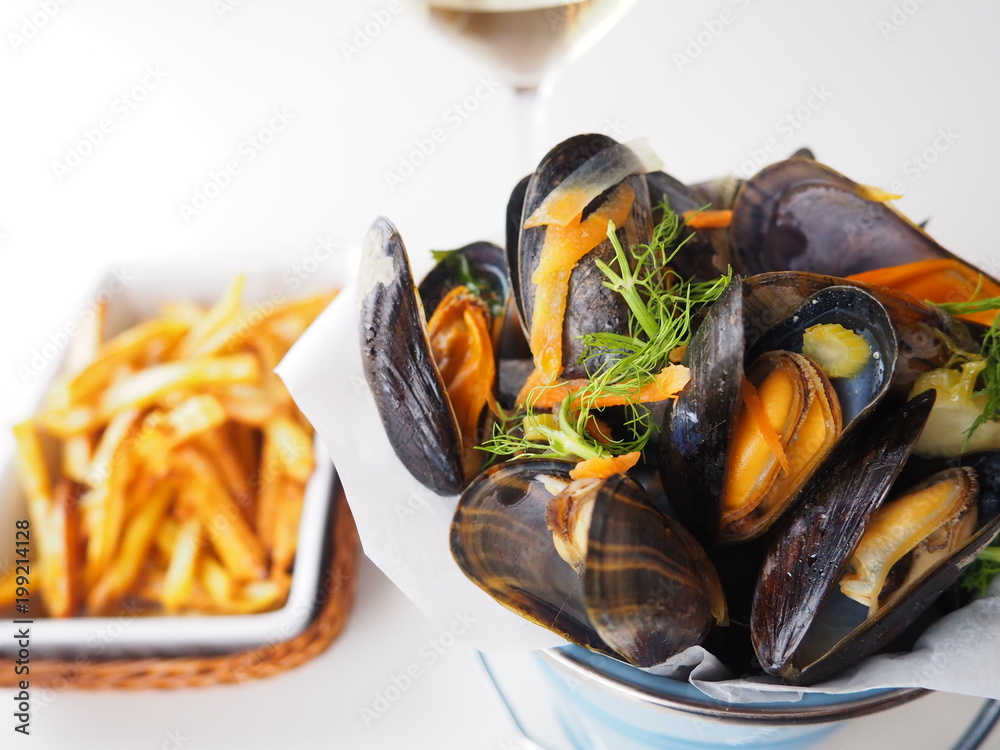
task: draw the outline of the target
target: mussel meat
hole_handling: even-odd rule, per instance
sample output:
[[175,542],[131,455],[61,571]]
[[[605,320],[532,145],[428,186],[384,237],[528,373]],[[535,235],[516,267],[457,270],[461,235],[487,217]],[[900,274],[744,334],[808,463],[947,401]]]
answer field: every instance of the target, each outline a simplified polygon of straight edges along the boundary
[[[678,487],[672,498],[679,515],[703,541],[730,544],[762,536],[789,507],[810,475],[821,468],[822,462],[842,433],[866,414],[887,394],[899,348],[893,327],[882,305],[868,293],[856,287],[832,286],[817,290],[773,324],[749,316],[747,310],[762,310],[753,300],[760,286],[754,278],[733,286],[708,312],[686,352],[692,380],[668,412],[668,440],[661,443],[663,484]],[[808,328],[838,326],[867,348],[860,367],[847,377],[828,377],[820,363],[801,353],[808,344]]]

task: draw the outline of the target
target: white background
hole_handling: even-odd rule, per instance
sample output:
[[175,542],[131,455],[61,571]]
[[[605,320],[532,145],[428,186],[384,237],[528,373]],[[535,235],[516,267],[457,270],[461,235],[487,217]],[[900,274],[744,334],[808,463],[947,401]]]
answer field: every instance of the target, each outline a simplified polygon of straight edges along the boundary
[[[508,190],[526,170],[514,137],[513,97],[504,89],[481,86],[494,71],[439,38],[409,9],[394,15],[391,2],[228,0],[231,9],[211,0],[152,3],[99,0],[66,3],[7,0],[0,13],[0,302],[0,454],[12,449],[6,426],[28,415],[50,366],[34,357],[78,315],[83,293],[111,259],[178,257],[198,274],[192,255],[278,257],[291,267],[311,256],[320,240],[355,246],[376,214],[393,218],[411,248],[450,247],[481,238],[500,239]],[[985,1],[956,3],[876,0],[808,4],[788,0],[688,3],[641,0],[621,24],[559,76],[549,103],[546,145],[578,132],[603,131],[623,140],[647,135],[673,175],[687,182],[724,174],[811,145],[820,159],[857,180],[903,191],[901,206],[948,247],[997,273],[996,182],[1000,169],[997,24],[1000,6]],[[179,732],[185,747],[501,748],[515,738],[458,646],[430,666],[417,654],[439,633],[370,566],[364,565],[353,619],[331,650],[295,672],[243,686],[160,693],[64,693],[34,714],[32,746],[160,748]],[[935,695],[898,711],[864,721],[823,747],[875,747],[891,738],[913,749],[946,747],[976,709],[977,701]],[[414,661],[425,665],[420,678],[384,716],[367,726],[359,710]],[[393,190],[386,177],[437,127],[445,128],[445,141]],[[241,170],[197,216],[185,218],[181,208],[232,159]],[[55,167],[106,117],[111,130],[69,174]],[[289,123],[249,161],[245,140],[270,124],[275,110],[287,113]],[[374,13],[392,19],[355,54],[344,54]],[[452,112],[478,89],[486,94],[457,128]],[[2,710],[0,732],[6,748],[14,720]],[[121,97],[144,98],[130,109]]]

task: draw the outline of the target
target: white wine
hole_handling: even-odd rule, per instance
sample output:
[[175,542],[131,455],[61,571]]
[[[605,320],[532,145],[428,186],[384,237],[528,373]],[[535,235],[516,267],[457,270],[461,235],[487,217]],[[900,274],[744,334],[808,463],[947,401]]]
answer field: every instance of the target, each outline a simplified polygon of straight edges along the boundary
[[630,3],[615,0],[424,0],[434,25],[470,46],[478,53],[503,68],[516,88],[531,88],[537,86],[543,74],[550,64],[589,37],[594,38],[616,21],[615,10],[623,12]]

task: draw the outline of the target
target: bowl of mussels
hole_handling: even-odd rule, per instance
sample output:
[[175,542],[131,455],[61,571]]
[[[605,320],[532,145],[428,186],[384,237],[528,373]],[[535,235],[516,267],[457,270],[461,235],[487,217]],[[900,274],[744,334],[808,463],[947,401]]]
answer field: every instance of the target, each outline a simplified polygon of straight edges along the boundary
[[982,595],[1000,564],[994,541],[1000,531],[1000,341],[994,321],[1000,306],[1000,282],[947,250],[892,206],[892,194],[853,182],[803,151],[746,179],[729,178],[688,186],[667,175],[646,147],[583,134],[557,145],[513,190],[506,211],[506,247],[482,241],[441,255],[430,274],[415,280],[403,240],[390,220],[378,218],[365,240],[357,290],[355,329],[366,383],[391,447],[402,466],[428,491],[455,501],[449,539],[451,556],[465,575],[504,607],[594,654],[654,671],[695,645],[709,649],[735,674],[798,686],[819,684],[874,653],[907,649],[931,622]]

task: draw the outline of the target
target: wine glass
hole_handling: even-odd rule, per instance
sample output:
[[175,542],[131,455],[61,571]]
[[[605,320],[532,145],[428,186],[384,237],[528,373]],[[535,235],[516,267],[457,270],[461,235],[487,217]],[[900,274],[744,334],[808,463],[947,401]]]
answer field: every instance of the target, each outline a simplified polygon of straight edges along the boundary
[[540,155],[544,130],[544,108],[557,68],[571,62],[615,25],[636,0],[419,0],[432,25],[497,66],[515,93],[523,168],[532,172]]

